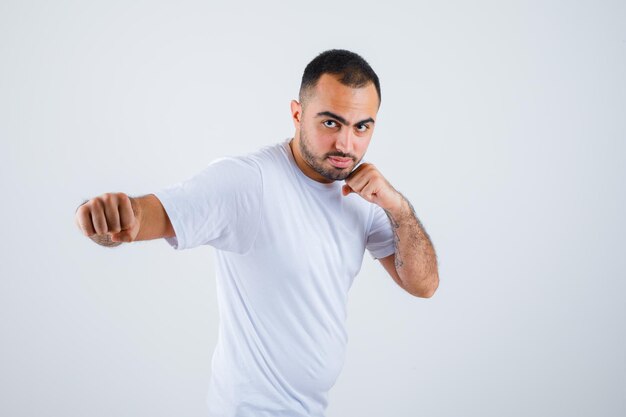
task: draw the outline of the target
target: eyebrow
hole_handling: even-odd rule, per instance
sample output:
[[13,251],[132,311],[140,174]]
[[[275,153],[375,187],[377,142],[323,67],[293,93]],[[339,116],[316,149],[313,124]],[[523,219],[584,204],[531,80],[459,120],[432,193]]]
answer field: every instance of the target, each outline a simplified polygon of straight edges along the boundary
[[[334,118],[344,125],[349,125],[349,124],[346,119],[340,116],[328,111],[325,111],[317,113],[317,117],[325,116]],[[370,118],[362,120],[354,124],[355,126],[364,124],[368,122],[375,123],[374,119],[370,117]]]

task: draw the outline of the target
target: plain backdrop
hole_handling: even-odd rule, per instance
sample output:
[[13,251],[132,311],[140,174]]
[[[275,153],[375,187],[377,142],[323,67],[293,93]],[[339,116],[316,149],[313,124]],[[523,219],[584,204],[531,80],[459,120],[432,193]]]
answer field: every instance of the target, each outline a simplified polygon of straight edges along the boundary
[[383,102],[367,157],[412,202],[437,251],[441,284],[433,299],[416,298],[403,291],[369,255],[350,292],[347,362],[329,397],[328,417],[419,416],[626,416],[625,196],[626,118],[626,4],[622,1],[324,2],[76,1],[0,1],[0,173],[2,236],[0,240],[0,416],[203,416],[218,321],[212,247],[176,252],[163,239],[104,249],[81,235],[74,223],[74,210],[83,200],[110,191],[139,196],[190,177],[220,156],[243,154],[293,136],[288,102],[296,98],[304,66],[319,52],[342,47],[361,54],[379,74]]

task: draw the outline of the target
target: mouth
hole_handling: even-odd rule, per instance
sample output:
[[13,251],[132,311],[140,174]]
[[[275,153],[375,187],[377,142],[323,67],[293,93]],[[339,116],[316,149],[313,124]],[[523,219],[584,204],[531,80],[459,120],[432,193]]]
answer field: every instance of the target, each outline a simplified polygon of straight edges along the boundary
[[328,159],[331,164],[332,165],[337,168],[342,169],[350,167],[353,161],[351,158],[344,158],[332,156],[329,156]]

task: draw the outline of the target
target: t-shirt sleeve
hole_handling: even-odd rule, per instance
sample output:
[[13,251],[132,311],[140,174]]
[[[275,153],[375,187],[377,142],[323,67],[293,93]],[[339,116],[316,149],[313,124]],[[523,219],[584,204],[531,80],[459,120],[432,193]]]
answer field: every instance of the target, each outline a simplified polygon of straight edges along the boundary
[[262,180],[259,166],[253,161],[243,158],[226,157],[213,161],[203,170],[189,179],[164,188],[154,193],[162,204],[170,219],[176,236],[165,239],[173,248],[178,250],[194,248],[200,245],[210,245],[218,249],[240,253],[244,253],[251,247],[259,228],[262,194]]
[[395,253],[395,245],[393,232],[390,220],[382,208],[372,203],[372,208],[373,212],[372,217],[372,221],[368,232],[366,246],[371,256],[375,259],[383,258]]

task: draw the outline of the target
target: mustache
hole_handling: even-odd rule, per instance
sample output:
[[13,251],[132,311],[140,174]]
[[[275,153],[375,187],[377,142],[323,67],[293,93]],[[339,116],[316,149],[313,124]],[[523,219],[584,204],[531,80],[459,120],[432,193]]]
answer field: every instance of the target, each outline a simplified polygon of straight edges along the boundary
[[343,152],[336,151],[338,152],[331,152],[326,154],[325,156],[328,157],[334,157],[349,158],[353,160],[354,161],[356,161],[356,157],[354,155],[342,153]]

